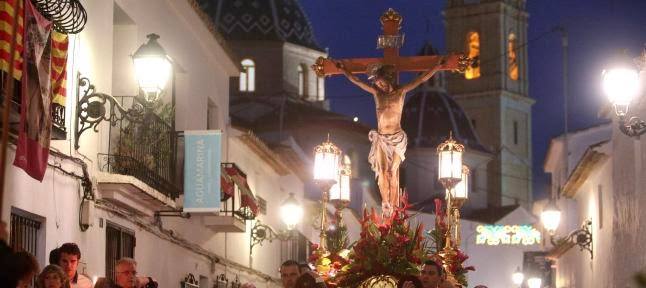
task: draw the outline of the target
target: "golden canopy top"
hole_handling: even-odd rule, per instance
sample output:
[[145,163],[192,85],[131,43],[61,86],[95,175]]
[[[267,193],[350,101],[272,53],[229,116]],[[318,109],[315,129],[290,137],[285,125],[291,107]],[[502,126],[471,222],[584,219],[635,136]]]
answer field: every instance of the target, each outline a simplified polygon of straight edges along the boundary
[[324,142],[322,144],[318,145],[314,148],[314,152],[315,154],[322,153],[330,153],[332,154],[339,155],[342,153],[341,149],[329,140],[329,136],[328,134],[328,139]]
[[449,139],[448,139],[442,143],[437,147],[437,152],[439,153],[443,151],[448,151],[463,152],[465,147],[461,144],[456,141],[452,138],[452,133],[450,133]]
[[381,22],[383,26],[386,22],[392,21],[397,22],[398,25],[401,25],[403,19],[401,15],[393,9],[389,8],[380,18],[380,22]]

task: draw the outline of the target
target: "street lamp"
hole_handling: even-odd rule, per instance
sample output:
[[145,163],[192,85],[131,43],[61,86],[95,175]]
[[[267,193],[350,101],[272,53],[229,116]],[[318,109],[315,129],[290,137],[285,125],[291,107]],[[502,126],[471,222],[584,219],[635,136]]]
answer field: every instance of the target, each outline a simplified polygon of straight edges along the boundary
[[554,235],[556,230],[560,223],[561,216],[561,212],[556,205],[556,204],[551,198],[544,208],[541,214],[541,220],[545,229],[547,230],[550,235]]
[[527,280],[527,284],[529,288],[541,288],[542,286],[542,279],[537,277],[532,277]]
[[452,195],[451,195],[453,200],[460,203],[457,205],[461,206],[462,203],[468,199],[468,195],[470,170],[467,165],[462,165],[461,181],[457,183],[451,191]]
[[632,60],[624,53],[616,58],[612,68],[603,71],[602,87],[610,102],[614,107],[616,116],[618,117],[619,127],[622,132],[628,136],[632,137],[636,137],[646,133],[646,123],[637,117],[627,117],[629,106],[635,97],[639,96],[640,90],[640,72],[646,71],[646,46],[640,56]]
[[[150,108],[161,96],[172,72],[172,63],[165,51],[157,41],[160,37],[156,34],[148,34],[148,42],[139,47],[132,57],[136,75],[141,93],[137,96],[133,97],[136,101],[131,108],[125,109],[114,96],[103,93],[96,92],[93,84],[85,77],[79,78],[79,88],[83,88],[84,94],[77,102],[76,117],[79,121],[75,131],[75,149],[79,149],[79,138],[83,132],[91,128],[95,131],[99,131],[97,127],[102,121],[109,121],[111,125],[115,125],[124,118],[132,122],[142,122],[145,115],[150,112]],[[109,109],[105,105],[109,103]]]
[[342,210],[346,208],[349,204],[351,200],[350,177],[351,179],[351,164],[349,159],[343,159],[346,160],[343,164],[339,170],[338,182],[331,187],[329,197],[329,201],[334,205],[335,209],[335,216],[337,221],[337,226],[341,227],[343,224]]
[[520,267],[517,267],[516,271],[512,274],[512,280],[514,284],[519,286],[523,283],[524,277],[524,275],[520,269]]
[[284,201],[280,209],[282,221],[286,224],[288,230],[292,230],[303,218],[303,208],[294,197],[294,193],[289,193],[289,198]]
[[320,230],[320,240],[319,249],[322,251],[326,251],[325,243],[327,226],[327,204],[331,187],[339,180],[339,165],[340,156],[342,152],[334,143],[330,142],[328,134],[328,139],[321,144],[315,147],[314,152],[315,159],[313,177],[315,182],[323,192],[322,199]]
[[[443,264],[447,273],[447,279],[451,282],[455,281],[455,277],[449,268],[457,261],[457,248],[460,244],[460,214],[459,209],[467,198],[468,194],[467,180],[469,171],[462,163],[462,155],[464,151],[464,145],[457,143],[452,137],[452,133],[450,133],[449,138],[437,147],[438,159],[438,180],[444,187],[446,191],[446,198],[447,228],[445,246],[442,252]],[[463,186],[458,185],[462,182]]]
[[250,254],[251,254],[255,245],[261,244],[266,240],[270,242],[277,239],[284,241],[289,240],[293,238],[292,231],[295,226],[303,219],[303,209],[299,202],[294,198],[293,193],[289,193],[289,197],[283,202],[280,208],[280,213],[281,219],[285,224],[287,228],[287,231],[276,231],[268,225],[262,223],[258,220],[256,220],[251,230],[250,249]]
[[462,179],[462,155],[464,150],[464,146],[456,142],[452,137],[452,133],[451,132],[449,139],[442,143],[437,147],[438,159],[438,179],[448,191],[451,189]]
[[561,216],[561,212],[556,205],[554,201],[550,199],[548,203],[544,208],[541,214],[541,222],[550,235],[550,241],[554,247],[559,246],[559,243],[570,243],[578,245],[581,250],[586,250],[590,252],[591,258],[593,257],[592,244],[591,220],[585,220],[581,226],[581,227],[572,231],[558,241],[555,240],[555,233],[560,223]]
[[160,35],[154,34],[147,34],[148,42],[140,47],[132,56],[136,75],[140,88],[144,93],[145,101],[152,103],[157,101],[162,93],[171,74],[172,70],[172,64],[168,56],[163,48],[157,41]]

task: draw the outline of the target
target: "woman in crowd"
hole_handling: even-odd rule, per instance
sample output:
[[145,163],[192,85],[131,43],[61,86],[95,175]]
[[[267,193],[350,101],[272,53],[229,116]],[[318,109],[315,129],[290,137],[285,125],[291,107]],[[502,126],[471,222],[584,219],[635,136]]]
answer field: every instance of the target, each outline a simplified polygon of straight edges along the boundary
[[37,288],[70,288],[70,282],[66,274],[60,266],[54,265],[47,265],[43,270],[38,277],[37,282]]

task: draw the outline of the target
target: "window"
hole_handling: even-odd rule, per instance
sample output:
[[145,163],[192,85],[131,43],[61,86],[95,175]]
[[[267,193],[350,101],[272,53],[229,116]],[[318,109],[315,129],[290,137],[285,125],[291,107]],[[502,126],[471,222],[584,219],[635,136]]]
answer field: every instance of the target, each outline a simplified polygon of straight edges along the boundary
[[518,64],[517,57],[517,48],[516,37],[514,33],[510,33],[508,39],[507,47],[508,69],[508,75],[511,80],[518,80],[519,74]]
[[39,238],[41,235],[42,220],[36,218],[43,218],[41,217],[35,217],[24,211],[18,211],[14,208],[11,213],[10,225],[11,229],[10,246],[16,251],[25,251],[35,256],[39,256]]
[[[469,58],[474,59],[479,59],[480,53],[480,38],[478,32],[471,32],[467,34],[467,53]],[[474,79],[480,77],[480,66],[473,67],[469,66],[465,72],[465,79]]]
[[298,79],[298,95],[301,96],[305,96],[307,92],[307,74],[306,76],[307,68],[302,64],[301,64],[297,67]]
[[255,64],[253,60],[249,59],[245,59],[241,62],[243,70],[240,74],[240,91],[245,92],[251,92],[255,91]]
[[296,236],[285,241],[281,241],[281,263],[287,260],[294,260],[300,263],[306,263],[309,256],[311,252],[310,247],[311,243],[309,242],[307,238],[297,231],[292,231],[292,233],[296,233],[299,235],[293,235]]
[[9,244],[14,251],[24,251],[33,255],[41,262],[44,257],[44,231],[40,229],[44,221],[44,218],[28,212],[14,208],[12,208],[10,222],[10,242]]
[[324,77],[317,77],[317,97],[318,101],[321,101],[325,100],[325,85]]
[[516,146],[518,143],[518,123],[517,121],[513,121],[513,141]]
[[110,279],[114,280],[116,275],[115,265],[118,260],[124,257],[134,258],[134,250],[136,243],[136,239],[133,231],[127,229],[111,223],[108,223],[106,229],[106,277]]

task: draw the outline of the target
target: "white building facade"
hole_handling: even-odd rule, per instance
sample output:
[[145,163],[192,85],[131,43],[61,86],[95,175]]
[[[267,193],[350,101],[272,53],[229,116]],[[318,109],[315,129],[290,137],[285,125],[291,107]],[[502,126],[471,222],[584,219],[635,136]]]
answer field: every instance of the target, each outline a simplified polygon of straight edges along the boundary
[[[78,243],[83,256],[78,270],[94,279],[109,276],[112,263],[124,255],[137,259],[139,274],[153,277],[164,287],[177,286],[191,272],[200,282],[200,287],[213,287],[217,279],[253,283],[258,287],[277,287],[280,261],[308,253],[294,244],[277,241],[263,243],[250,248],[252,242],[251,229],[257,220],[278,230],[284,228],[278,216],[281,203],[292,193],[303,202],[303,181],[278,161],[269,149],[252,134],[232,128],[229,118],[229,104],[230,78],[240,76],[239,62],[217,33],[206,24],[195,3],[189,0],[138,1],[116,0],[92,0],[83,2],[89,19],[83,31],[70,37],[67,67],[66,139],[52,141],[49,165],[43,182],[32,179],[9,162],[1,218],[10,223],[13,243],[35,254],[42,267],[47,264],[48,252],[66,242]],[[169,216],[181,216],[182,196],[154,184],[141,174],[116,169],[115,146],[123,131],[104,122],[99,125],[96,133],[90,129],[79,136],[79,149],[75,149],[76,105],[83,92],[78,90],[79,77],[87,77],[99,92],[116,96],[135,95],[139,92],[130,55],[143,43],[150,32],[160,35],[159,41],[174,62],[174,77],[167,86],[162,100],[174,109],[175,115],[167,124],[175,131],[218,129],[222,131],[222,162],[233,163],[243,173],[242,182],[235,182],[237,191],[247,183],[260,209],[252,220],[236,217],[193,214],[188,218]],[[176,167],[181,167],[182,145],[176,145],[169,150],[177,157]],[[170,151],[160,150],[147,156],[157,160]],[[84,173],[83,165],[92,185],[81,185]],[[172,170],[176,175],[165,175],[169,179],[182,179],[181,171]],[[12,160],[15,154],[15,146],[10,145],[7,159]],[[131,104],[127,97],[117,97],[127,108]],[[170,183],[181,193],[181,182]]]

